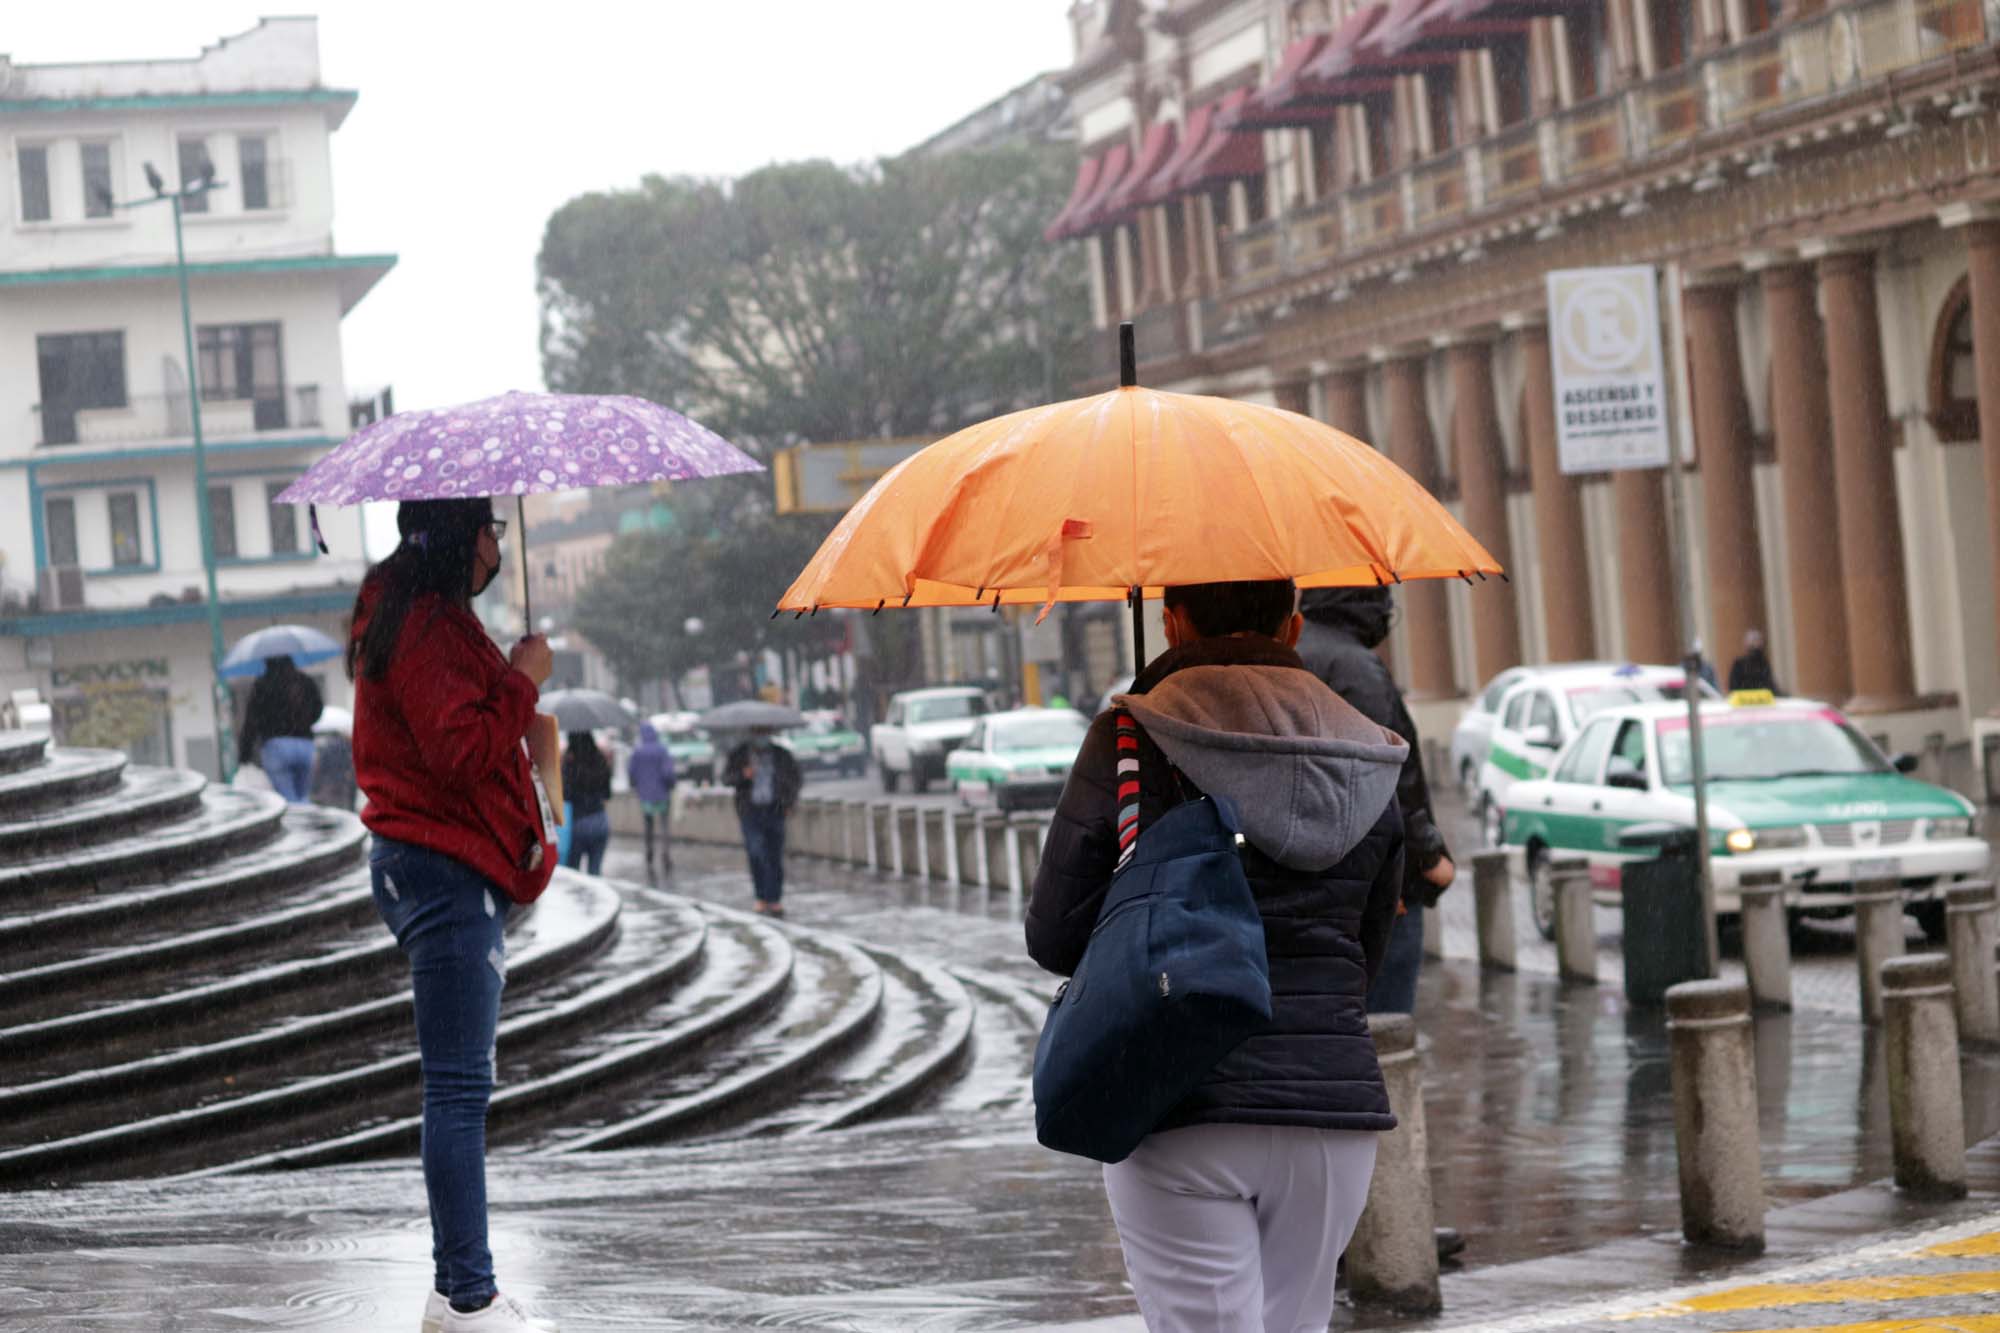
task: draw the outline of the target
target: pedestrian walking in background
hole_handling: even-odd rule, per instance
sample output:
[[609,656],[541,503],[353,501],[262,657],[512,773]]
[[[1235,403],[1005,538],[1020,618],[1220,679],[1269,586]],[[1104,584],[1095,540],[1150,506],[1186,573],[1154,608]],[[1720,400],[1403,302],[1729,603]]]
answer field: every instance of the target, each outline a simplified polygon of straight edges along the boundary
[[309,798],[314,759],[313,728],[323,709],[323,697],[317,684],[297,669],[290,656],[268,658],[251,691],[239,744],[238,763],[255,763],[265,771],[275,789],[290,803],[305,803]]
[[501,569],[501,531],[488,499],[403,502],[397,514],[402,543],[366,576],[356,601],[346,664],[355,685],[354,759],[367,802],[361,818],[372,833],[371,878],[376,907],[410,961],[423,1090],[422,1158],[436,1269],[422,1324],[427,1332],[553,1333],[497,1289],[488,1239],[485,1133],[505,964],[505,926],[513,904],[531,903],[544,891],[554,867],[553,819],[524,742],[553,661],[545,638],[530,635],[503,657],[470,609],[471,599],[491,583]]
[[600,874],[610,832],[606,804],[611,796],[612,774],[610,765],[589,731],[569,732],[561,767],[563,792],[570,810],[570,834],[563,864],[571,869],[582,868],[592,875]]
[[801,793],[802,777],[791,751],[775,743],[775,729],[757,728],[731,751],[724,767],[734,788],[734,801],[753,879],[754,912],[782,917],[783,863],[787,816]]
[[1691,654],[1695,663],[1697,676],[1712,689],[1719,689],[1719,682],[1715,666],[1706,656],[1702,639],[1698,637],[1693,640]]
[[627,760],[627,777],[641,810],[644,835],[645,863],[650,873],[655,863],[655,828],[657,820],[659,844],[659,870],[671,870],[670,831],[672,793],[677,778],[672,754],[659,739],[656,727],[644,722],[639,729],[639,742]]
[[324,710],[315,727],[314,756],[310,794],[313,803],[349,812],[353,810],[358,791],[351,745],[351,716],[343,710]]
[[1768,691],[1775,695],[1784,693],[1779,686],[1773,669],[1766,654],[1764,636],[1761,630],[1753,628],[1745,633],[1742,653],[1731,665],[1728,677],[1728,689],[1730,693],[1741,691]]
[[[1243,826],[1242,860],[1264,927],[1272,1000],[1271,1023],[1236,1047],[1123,1161],[1104,1167],[1106,1191],[1138,1302],[1151,1333],[1322,1330],[1333,1312],[1335,1269],[1366,1201],[1379,1132],[1395,1127],[1367,1025],[1365,995],[1383,960],[1403,879],[1403,835],[1395,795],[1406,747],[1401,739],[1342,701],[1307,669],[1294,649],[1302,626],[1291,581],[1170,586],[1165,593],[1166,652],[1144,668],[1121,703],[1138,724],[1136,826],[1142,832],[1181,801],[1212,793],[1234,802]],[[1067,977],[1081,961],[1130,833],[1120,797],[1115,711],[1094,720],[1058,804],[1027,910],[1028,953],[1044,968]]]

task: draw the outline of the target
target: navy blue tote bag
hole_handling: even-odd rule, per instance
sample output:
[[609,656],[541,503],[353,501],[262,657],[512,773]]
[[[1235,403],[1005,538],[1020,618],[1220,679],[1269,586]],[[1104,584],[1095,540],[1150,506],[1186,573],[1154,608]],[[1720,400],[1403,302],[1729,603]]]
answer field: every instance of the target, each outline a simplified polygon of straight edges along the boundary
[[1234,808],[1224,797],[1206,796],[1176,806],[1138,836],[1130,859],[1116,872],[1081,962],[1052,1002],[1035,1054],[1033,1082],[1038,1140],[1046,1147],[1108,1163],[1121,1161],[1232,1049],[1271,1020],[1271,1001],[1263,924],[1237,850],[1240,827]]

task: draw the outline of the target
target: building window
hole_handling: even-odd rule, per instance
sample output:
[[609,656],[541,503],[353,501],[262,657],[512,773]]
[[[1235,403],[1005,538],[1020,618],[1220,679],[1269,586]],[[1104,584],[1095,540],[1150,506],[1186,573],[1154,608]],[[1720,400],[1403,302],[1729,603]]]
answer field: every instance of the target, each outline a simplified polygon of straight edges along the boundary
[[1440,69],[1423,76],[1429,124],[1431,151],[1440,154],[1459,143],[1459,112],[1455,71]]
[[80,563],[76,520],[75,503],[73,497],[49,497],[44,504],[44,524],[47,559],[50,566],[74,566]]
[[1246,227],[1254,227],[1263,222],[1270,216],[1268,193],[1268,173],[1261,172],[1243,179],[1246,209]]
[[239,553],[237,537],[234,486],[228,482],[209,486],[207,494],[209,523],[213,553],[218,558],[235,558]]
[[253,403],[254,428],[259,431],[285,428],[289,424],[286,402],[280,325],[273,322],[265,323],[198,327],[197,332],[197,360],[202,401],[249,400]]
[[1612,53],[1601,6],[1587,5],[1572,8],[1561,16],[1572,83],[1573,100],[1581,102],[1607,92],[1610,88]]
[[[183,137],[177,141],[178,171],[180,188],[184,191],[205,178],[213,179],[214,170],[204,139],[199,137]],[[207,192],[184,194],[180,207],[184,214],[208,213],[210,207]]]
[[51,199],[49,185],[47,145],[20,145],[17,150],[18,172],[20,188],[21,218],[22,222],[42,222],[51,219]]
[[1394,167],[1394,122],[1391,108],[1387,99],[1378,99],[1367,104],[1361,114],[1366,142],[1367,160],[1363,174],[1368,180],[1389,171]]
[[1968,281],[1962,278],[1947,298],[1934,335],[1930,374],[1930,422],[1942,442],[1963,442],[1979,439],[1977,368],[1974,355],[1971,300]]
[[113,566],[117,568],[130,568],[144,564],[142,539],[139,516],[139,495],[135,492],[114,492],[108,498],[108,504]]
[[1772,0],[1744,0],[1743,13],[1746,36],[1766,31],[1772,27],[1774,20]]
[[85,216],[91,218],[109,217],[113,213],[114,197],[111,164],[111,145],[109,141],[87,141],[80,144],[80,149]]
[[1697,0],[1649,0],[1649,13],[1655,72],[1662,72],[1680,67],[1686,63],[1694,41],[1694,6]]
[[78,443],[78,412],[89,409],[126,407],[127,403],[122,331],[39,336],[37,342],[41,403],[41,444],[50,445]]
[[1523,123],[1531,116],[1533,106],[1531,65],[1529,47],[1525,39],[1499,41],[1491,50],[1498,101],[1497,109],[1500,127],[1508,127]]
[[247,211],[267,210],[272,206],[269,184],[268,141],[264,136],[238,136],[239,180],[242,208]]
[[296,554],[300,550],[296,507],[288,503],[281,503],[277,497],[289,486],[287,481],[266,482],[265,489],[269,518],[270,546],[272,555]]

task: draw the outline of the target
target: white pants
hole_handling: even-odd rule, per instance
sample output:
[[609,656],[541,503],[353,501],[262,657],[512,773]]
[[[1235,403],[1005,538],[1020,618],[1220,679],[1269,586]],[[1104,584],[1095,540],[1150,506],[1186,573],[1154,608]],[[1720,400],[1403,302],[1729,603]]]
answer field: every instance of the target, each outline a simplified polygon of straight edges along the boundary
[[1365,1204],[1376,1155],[1377,1134],[1286,1126],[1220,1124],[1192,1126],[1149,1135],[1126,1161],[1104,1167],[1105,1187],[1132,1283],[1149,1333],[1326,1333],[1333,1308],[1336,1267]]

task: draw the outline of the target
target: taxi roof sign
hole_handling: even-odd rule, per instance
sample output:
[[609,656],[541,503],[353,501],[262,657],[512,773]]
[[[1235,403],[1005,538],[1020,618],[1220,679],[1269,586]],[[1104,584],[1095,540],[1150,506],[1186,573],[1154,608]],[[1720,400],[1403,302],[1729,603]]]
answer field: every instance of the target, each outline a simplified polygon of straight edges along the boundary
[[1764,688],[1756,690],[1734,690],[1727,695],[1727,702],[1732,707],[1749,707],[1773,705],[1777,700],[1773,691]]

